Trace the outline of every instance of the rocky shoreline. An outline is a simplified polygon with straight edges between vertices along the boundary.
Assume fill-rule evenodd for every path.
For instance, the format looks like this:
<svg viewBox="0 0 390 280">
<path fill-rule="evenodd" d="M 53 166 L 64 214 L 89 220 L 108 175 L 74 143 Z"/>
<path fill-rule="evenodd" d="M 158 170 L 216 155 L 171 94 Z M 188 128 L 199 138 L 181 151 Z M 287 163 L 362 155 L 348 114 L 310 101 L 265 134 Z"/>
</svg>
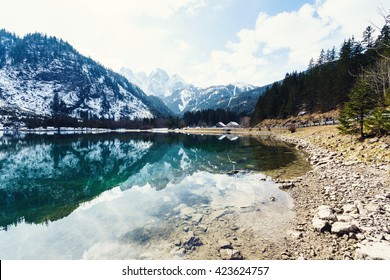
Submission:
<svg viewBox="0 0 390 280">
<path fill-rule="evenodd" d="M 283 142 L 296 148 L 298 157 L 295 164 L 258 177 L 256 183 L 278 184 L 279 188 L 289 193 L 293 200 L 287 211 L 285 205 L 281 205 L 278 196 L 254 197 L 252 203 L 235 205 L 231 203 L 230 198 L 224 198 L 224 207 L 212 207 L 208 205 L 179 205 L 166 219 L 167 225 L 156 231 L 163 232 L 145 244 L 151 251 L 145 258 L 156 258 L 156 248 L 162 254 L 157 257 L 162 259 L 231 260 L 251 259 L 256 260 L 342 260 L 369 259 L 390 259 L 390 175 L 389 138 L 379 139 L 371 139 L 361 143 L 339 134 L 334 126 L 325 128 L 303 128 L 292 134 L 285 130 L 261 131 L 240 131 L 240 133 Z M 254 174 L 237 171 L 225 175 L 246 178 Z M 276 207 L 269 216 L 263 207 L 274 207 L 278 204 L 285 208 L 279 213 Z M 150 235 L 143 231 L 137 235 Z"/>
<path fill-rule="evenodd" d="M 319 259 L 323 260 L 332 259 L 390 259 L 390 193 L 389 164 L 385 161 L 374 161 L 370 163 L 347 159 L 346 154 L 343 150 L 336 151 L 315 145 L 305 137 L 280 133 L 273 133 L 268 135 L 275 139 L 293 144 L 299 149 L 308 152 L 313 169 L 303 176 L 290 180 L 275 180 L 293 196 L 296 214 L 295 229 L 286 239 L 286 248 L 280 257 L 275 255 L 275 259 Z M 338 137 L 333 134 L 329 137 Z"/>
</svg>

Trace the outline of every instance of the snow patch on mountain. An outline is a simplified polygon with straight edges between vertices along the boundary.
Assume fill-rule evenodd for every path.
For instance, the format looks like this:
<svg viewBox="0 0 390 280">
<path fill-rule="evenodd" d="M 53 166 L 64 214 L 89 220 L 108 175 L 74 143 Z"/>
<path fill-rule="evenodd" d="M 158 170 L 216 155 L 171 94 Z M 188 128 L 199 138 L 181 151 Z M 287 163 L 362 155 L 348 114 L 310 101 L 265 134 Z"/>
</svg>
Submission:
<svg viewBox="0 0 390 280">
<path fill-rule="evenodd" d="M 172 95 L 173 92 L 183 89 L 189 85 L 180 76 L 176 74 L 169 76 L 165 70 L 158 68 L 154 70 L 148 75 L 144 72 L 134 73 L 131 69 L 127 68 L 121 68 L 120 73 L 124 76 L 131 82 L 138 86 L 148 95 L 153 95 L 162 98 Z"/>
</svg>

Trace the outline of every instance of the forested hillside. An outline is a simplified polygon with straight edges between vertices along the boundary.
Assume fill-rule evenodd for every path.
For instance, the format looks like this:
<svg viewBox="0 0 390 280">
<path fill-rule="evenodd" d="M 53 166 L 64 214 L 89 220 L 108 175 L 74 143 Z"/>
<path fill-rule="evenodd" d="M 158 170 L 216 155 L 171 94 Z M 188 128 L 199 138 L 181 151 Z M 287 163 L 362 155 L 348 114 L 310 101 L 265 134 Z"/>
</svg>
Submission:
<svg viewBox="0 0 390 280">
<path fill-rule="evenodd" d="M 358 41 L 353 37 L 344 41 L 338 51 L 334 47 L 330 50 L 322 50 L 317 60 L 311 59 L 307 70 L 299 73 L 295 72 L 287 74 L 283 81 L 274 83 L 272 86 L 268 87 L 264 94 L 259 98 L 252 116 L 251 124 L 255 125 L 262 120 L 272 118 L 286 118 L 306 113 L 325 112 L 335 109 L 341 108 L 343 104 L 350 99 L 349 94 L 356 83 L 360 74 L 366 69 L 370 69 L 381 60 L 385 59 L 389 59 L 390 33 L 389 17 L 387 15 L 386 23 L 379 31 L 380 34 L 375 39 L 374 34 L 375 29 L 371 26 L 367 27 L 363 33 L 362 41 Z"/>
</svg>

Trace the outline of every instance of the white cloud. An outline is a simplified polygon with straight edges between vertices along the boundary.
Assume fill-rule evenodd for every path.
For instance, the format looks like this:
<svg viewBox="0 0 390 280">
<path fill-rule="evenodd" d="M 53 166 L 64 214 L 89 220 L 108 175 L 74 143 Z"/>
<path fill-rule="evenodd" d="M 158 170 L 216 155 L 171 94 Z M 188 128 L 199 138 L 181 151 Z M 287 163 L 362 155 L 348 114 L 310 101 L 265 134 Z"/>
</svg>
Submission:
<svg viewBox="0 0 390 280">
<path fill-rule="evenodd" d="M 146 17 L 165 19 L 169 18 L 181 10 L 188 14 L 193 14 L 199 9 L 205 7 L 206 5 L 204 0 L 141 0 L 143 1 L 135 0 L 113 0 L 109 1 L 103 0 L 97 0 L 93 1 L 89 0 L 72 0 L 79 4 L 81 3 L 89 11 L 103 15 L 125 15 L 129 17 Z"/>
<path fill-rule="evenodd" d="M 249 82 L 258 85 L 264 85 L 283 78 L 285 73 L 297 70 L 305 70 L 311 57 L 317 58 L 321 49 L 331 49 L 334 45 L 338 49 L 343 40 L 355 35 L 358 39 L 366 26 L 370 25 L 372 21 L 381 23 L 377 8 L 381 6 L 381 0 L 324 0 L 311 4 L 305 4 L 298 11 L 284 12 L 271 16 L 263 12 L 259 14 L 255 28 L 250 30 L 244 29 L 237 34 L 238 40 L 234 42 L 227 42 L 225 50 L 216 50 L 211 53 L 209 60 L 196 66 L 197 71 L 204 70 L 196 79 L 197 83 L 210 84 L 218 84 L 239 81 Z"/>
<path fill-rule="evenodd" d="M 322 48 L 331 48 L 334 44 L 338 49 L 343 40 L 355 34 L 358 38 L 371 20 L 381 26 L 382 22 L 376 9 L 386 0 L 318 0 L 313 4 L 305 4 L 298 10 L 271 15 L 261 12 L 251 28 L 242 29 L 223 46 L 211 50 L 211 45 L 215 46 L 220 34 L 229 35 L 231 26 L 217 23 L 226 22 L 217 17 L 229 15 L 232 21 L 242 19 L 233 17 L 237 11 L 230 11 L 233 1 L 199 0 L 73 0 L 63 1 L 41 0 L 0 0 L 0 27 L 21 35 L 36 31 L 59 37 L 69 42 L 82 53 L 116 70 L 123 66 L 139 71 L 149 72 L 157 67 L 161 67 L 172 73 L 178 73 L 189 82 L 202 86 L 240 81 L 261 85 L 283 78 L 285 73 L 305 69 L 311 57 L 317 57 Z M 210 40 L 210 32 L 216 32 L 215 36 Z M 214 24 L 209 29 L 207 24 Z M 203 22 L 197 25 L 198 20 Z"/>
<path fill-rule="evenodd" d="M 105 65 L 117 70 L 123 66 L 130 67 L 137 71 L 149 71 L 157 67 L 163 67 L 173 71 L 178 71 L 174 67 L 181 64 L 180 58 L 185 59 L 192 47 L 184 40 L 180 38 L 165 24 L 177 14 L 192 16 L 206 6 L 205 0 L 130 0 L 73 0 L 63 1 L 41 0 L 18 0 L 8 1 L 0 0 L 0 28 L 4 28 L 21 36 L 27 33 L 39 32 L 58 37 L 67 41 L 83 54 L 89 56 Z"/>
<path fill-rule="evenodd" d="M 377 24 L 380 17 L 378 10 L 385 5 L 390 3 L 385 0 L 374 0 L 370 1 L 364 0 L 328 0 L 319 2 L 318 13 L 320 17 L 329 19 L 341 26 L 342 34 L 355 35 L 359 38 L 364 29 L 373 22 Z"/>
</svg>

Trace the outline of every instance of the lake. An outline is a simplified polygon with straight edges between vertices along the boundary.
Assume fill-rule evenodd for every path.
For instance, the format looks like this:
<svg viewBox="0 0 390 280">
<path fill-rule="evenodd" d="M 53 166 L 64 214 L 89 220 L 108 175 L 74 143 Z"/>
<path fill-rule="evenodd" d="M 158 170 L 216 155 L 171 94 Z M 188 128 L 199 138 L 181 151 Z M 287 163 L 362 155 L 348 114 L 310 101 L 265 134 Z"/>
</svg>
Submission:
<svg viewBox="0 0 390 280">
<path fill-rule="evenodd" d="M 69 135 L 2 134 L 0 138 L 0 259 L 166 259 L 187 258 L 192 255 L 196 258 L 217 258 L 218 252 L 209 253 L 210 247 L 209 243 L 221 236 L 238 242 L 241 236 L 276 241 L 284 238 L 294 216 L 292 198 L 275 184 L 265 173 L 294 164 L 298 160 L 295 151 L 286 145 L 268 140 L 230 135 L 188 135 L 177 133 L 106 133 L 105 134 Z"/>
</svg>

